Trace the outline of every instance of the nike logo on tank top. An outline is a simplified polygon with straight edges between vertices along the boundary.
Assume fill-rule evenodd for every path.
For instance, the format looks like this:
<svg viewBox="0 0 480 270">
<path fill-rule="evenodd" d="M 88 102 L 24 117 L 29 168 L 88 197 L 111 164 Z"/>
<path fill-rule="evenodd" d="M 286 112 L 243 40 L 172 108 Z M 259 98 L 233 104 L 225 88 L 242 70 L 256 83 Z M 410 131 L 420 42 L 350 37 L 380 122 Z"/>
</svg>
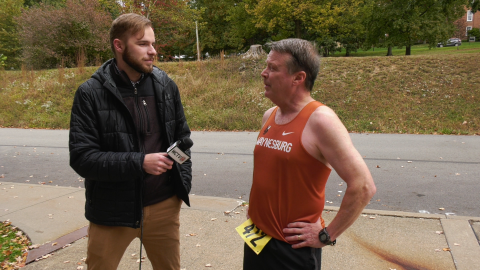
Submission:
<svg viewBox="0 0 480 270">
<path fill-rule="evenodd" d="M 249 214 L 254 224 L 268 235 L 287 243 L 283 230 L 289 223 L 297 221 L 315 223 L 320 217 L 323 225 L 325 225 L 321 215 L 324 208 L 325 196 L 325 185 L 332 170 L 316 159 L 307 152 L 301 142 L 302 133 L 310 116 L 317 108 L 323 104 L 317 101 L 312 101 L 305 106 L 293 120 L 286 124 L 279 125 L 274 122 L 278 107 L 274 110 L 260 131 L 254 151 L 254 171 L 252 188 L 250 194 L 250 201 Z"/>
</svg>

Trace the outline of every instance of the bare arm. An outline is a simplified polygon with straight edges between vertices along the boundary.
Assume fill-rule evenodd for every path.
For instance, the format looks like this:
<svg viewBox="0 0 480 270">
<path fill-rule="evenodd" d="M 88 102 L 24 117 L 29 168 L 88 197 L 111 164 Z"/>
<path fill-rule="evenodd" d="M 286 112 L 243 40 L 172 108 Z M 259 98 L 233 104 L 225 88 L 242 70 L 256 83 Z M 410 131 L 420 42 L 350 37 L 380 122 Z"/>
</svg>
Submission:
<svg viewBox="0 0 480 270">
<path fill-rule="evenodd" d="M 336 239 L 339 236 L 349 227 L 353 224 L 375 193 L 376 189 L 370 173 L 363 159 L 353 145 L 348 132 L 335 113 L 328 107 L 322 106 L 315 111 L 310 118 L 305 129 L 302 139 L 304 143 L 306 150 L 319 160 L 332 167 L 347 184 L 347 188 L 339 210 L 336 216 L 328 226 L 327 230 L 332 240 Z M 322 227 L 320 221 L 312 224 L 297 222 L 289 224 L 287 229 L 283 229 L 285 233 L 292 233 L 296 235 L 301 235 L 301 243 L 292 246 L 298 248 L 307 246 L 316 247 L 320 247 L 325 246 L 318 240 L 318 234 Z M 287 242 L 297 240 L 297 236 L 291 236 L 286 238 Z"/>
</svg>

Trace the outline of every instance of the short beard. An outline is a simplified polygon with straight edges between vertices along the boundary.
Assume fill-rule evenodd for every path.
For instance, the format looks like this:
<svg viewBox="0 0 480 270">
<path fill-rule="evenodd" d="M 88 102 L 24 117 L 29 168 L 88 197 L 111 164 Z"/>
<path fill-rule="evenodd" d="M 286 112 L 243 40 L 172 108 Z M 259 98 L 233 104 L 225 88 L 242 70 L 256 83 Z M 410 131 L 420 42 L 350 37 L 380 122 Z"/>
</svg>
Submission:
<svg viewBox="0 0 480 270">
<path fill-rule="evenodd" d="M 140 73 L 152 73 L 153 69 L 153 65 L 151 66 L 145 66 L 141 64 L 141 62 L 133 58 L 129 52 L 128 46 L 126 46 L 123 54 L 122 57 L 125 63 L 127 64 L 136 71 Z"/>
</svg>

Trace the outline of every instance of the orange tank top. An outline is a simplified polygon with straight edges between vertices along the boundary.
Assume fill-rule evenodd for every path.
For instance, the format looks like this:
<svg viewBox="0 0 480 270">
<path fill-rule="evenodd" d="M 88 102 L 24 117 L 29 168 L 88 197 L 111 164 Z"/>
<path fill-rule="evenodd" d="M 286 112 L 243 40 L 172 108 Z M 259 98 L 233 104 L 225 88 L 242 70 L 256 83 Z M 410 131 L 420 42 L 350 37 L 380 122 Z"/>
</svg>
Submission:
<svg viewBox="0 0 480 270">
<path fill-rule="evenodd" d="M 320 217 L 323 227 L 325 225 L 321 215 L 324 208 L 325 198 L 325 186 L 331 171 L 327 166 L 309 154 L 305 149 L 301 141 L 303 130 L 310 116 L 317 108 L 323 104 L 317 101 L 312 101 L 304 107 L 296 117 L 289 123 L 282 125 L 275 124 L 275 117 L 278 107 L 274 110 L 260 131 L 254 151 L 254 166 L 253 181 L 250 196 L 249 215 L 255 225 L 273 238 L 286 242 L 283 230 L 289 223 L 297 221 L 315 223 Z"/>
</svg>

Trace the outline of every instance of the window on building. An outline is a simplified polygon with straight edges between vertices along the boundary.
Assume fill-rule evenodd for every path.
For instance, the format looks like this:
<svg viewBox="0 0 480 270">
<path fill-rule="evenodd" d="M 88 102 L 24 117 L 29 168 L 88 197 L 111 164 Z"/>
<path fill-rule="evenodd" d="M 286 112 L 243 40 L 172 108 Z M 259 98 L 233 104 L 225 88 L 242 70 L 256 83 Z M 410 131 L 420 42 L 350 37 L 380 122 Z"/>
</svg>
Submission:
<svg viewBox="0 0 480 270">
<path fill-rule="evenodd" d="M 470 9 L 469 11 L 468 9 L 467 14 L 467 21 L 473 21 L 473 14 Z"/>
<path fill-rule="evenodd" d="M 468 36 L 468 31 L 472 30 L 472 26 L 467 26 L 466 29 L 466 36 Z"/>
</svg>

